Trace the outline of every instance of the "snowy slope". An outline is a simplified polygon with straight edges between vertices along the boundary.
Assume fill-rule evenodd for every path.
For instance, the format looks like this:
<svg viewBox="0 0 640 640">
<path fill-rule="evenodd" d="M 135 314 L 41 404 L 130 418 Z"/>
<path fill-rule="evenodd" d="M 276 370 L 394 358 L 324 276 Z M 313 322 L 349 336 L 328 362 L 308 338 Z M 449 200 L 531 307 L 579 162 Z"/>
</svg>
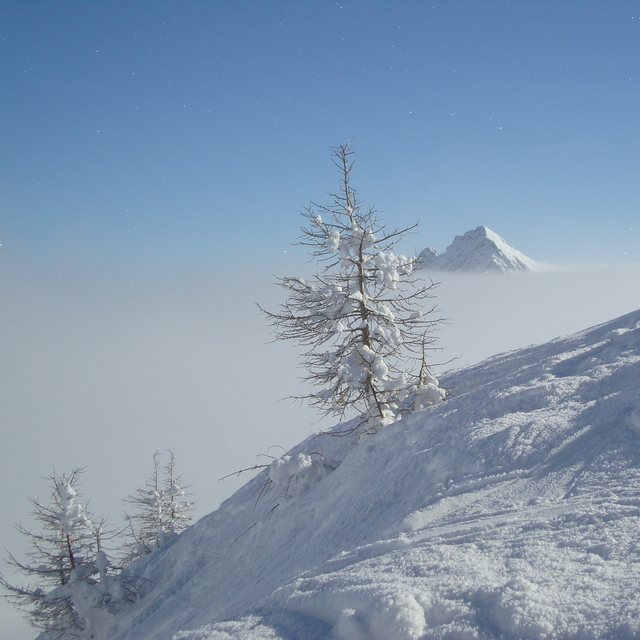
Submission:
<svg viewBox="0 0 640 640">
<path fill-rule="evenodd" d="M 515 270 L 535 270 L 536 262 L 511 246 L 497 234 L 486 227 L 480 226 L 460 236 L 456 236 L 452 243 L 443 254 L 438 255 L 434 249 L 430 248 L 425 249 L 419 254 L 418 261 L 419 268 L 444 271 L 486 272 L 503 272 Z"/>
<path fill-rule="evenodd" d="M 301 476 L 288 483 L 282 466 L 262 471 L 219 508 L 138 566 L 147 580 L 145 596 L 111 633 L 110 640 L 180 639 L 185 640 L 321 640 L 514 639 L 531 638 L 640 638 L 640 310 L 579 334 L 499 356 L 440 378 L 451 389 L 449 400 L 390 426 L 358 446 L 349 438 L 315 435 L 293 450 L 287 464 L 298 468 Z M 317 462 L 306 466 L 302 451 Z"/>
</svg>

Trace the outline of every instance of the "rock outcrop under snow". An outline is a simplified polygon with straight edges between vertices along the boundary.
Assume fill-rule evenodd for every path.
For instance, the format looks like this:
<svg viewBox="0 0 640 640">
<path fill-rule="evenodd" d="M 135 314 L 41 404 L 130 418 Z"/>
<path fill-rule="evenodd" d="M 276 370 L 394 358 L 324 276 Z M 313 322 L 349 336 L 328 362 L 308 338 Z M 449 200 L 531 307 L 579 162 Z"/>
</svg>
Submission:
<svg viewBox="0 0 640 640">
<path fill-rule="evenodd" d="M 510 245 L 497 234 L 486 227 L 480 226 L 460 236 L 456 236 L 445 252 L 439 255 L 431 248 L 424 249 L 418 256 L 418 268 L 440 271 L 488 272 L 504 272 L 516 270 L 535 270 L 536 262 Z"/>
</svg>

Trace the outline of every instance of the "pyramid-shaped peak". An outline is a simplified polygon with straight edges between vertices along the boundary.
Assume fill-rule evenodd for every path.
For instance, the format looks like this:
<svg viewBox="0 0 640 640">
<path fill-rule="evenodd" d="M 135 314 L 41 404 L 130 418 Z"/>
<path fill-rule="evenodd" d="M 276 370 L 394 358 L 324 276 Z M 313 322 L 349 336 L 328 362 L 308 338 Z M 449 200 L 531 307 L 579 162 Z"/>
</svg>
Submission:
<svg viewBox="0 0 640 640">
<path fill-rule="evenodd" d="M 456 237 L 443 254 L 438 255 L 434 249 L 428 248 L 420 252 L 418 264 L 420 268 L 444 271 L 490 272 L 504 272 L 516 270 L 533 270 L 537 267 L 535 261 L 513 247 L 500 236 L 486 226 L 479 226 L 462 235 Z"/>
</svg>

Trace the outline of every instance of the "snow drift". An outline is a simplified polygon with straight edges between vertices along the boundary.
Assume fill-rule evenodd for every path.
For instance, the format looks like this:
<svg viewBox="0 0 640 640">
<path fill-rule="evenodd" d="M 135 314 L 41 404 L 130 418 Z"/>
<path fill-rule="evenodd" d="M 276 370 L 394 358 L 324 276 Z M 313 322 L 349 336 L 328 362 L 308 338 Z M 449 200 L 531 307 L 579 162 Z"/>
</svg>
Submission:
<svg viewBox="0 0 640 640">
<path fill-rule="evenodd" d="M 640 310 L 573 336 L 494 357 L 441 377 L 441 383 L 450 388 L 448 401 L 396 422 L 360 444 L 347 437 L 313 436 L 262 471 L 215 511 L 136 566 L 147 582 L 143 597 L 109 634 L 110 640 L 178 639 L 183 640 L 364 640 L 578 638 L 640 639 Z"/>
<path fill-rule="evenodd" d="M 433 248 L 424 249 L 418 256 L 418 268 L 440 271 L 454 271 L 488 273 L 515 271 L 528 271 L 535 270 L 537 266 L 535 261 L 513 247 L 497 234 L 486 227 L 480 226 L 461 236 L 457 236 L 442 254 L 438 255 Z"/>
</svg>

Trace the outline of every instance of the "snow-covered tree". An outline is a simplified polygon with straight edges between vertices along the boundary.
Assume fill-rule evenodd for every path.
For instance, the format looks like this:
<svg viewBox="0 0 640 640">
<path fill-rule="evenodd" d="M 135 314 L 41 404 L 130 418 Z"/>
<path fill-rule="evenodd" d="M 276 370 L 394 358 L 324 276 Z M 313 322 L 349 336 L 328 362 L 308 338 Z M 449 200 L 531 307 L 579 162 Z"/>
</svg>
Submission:
<svg viewBox="0 0 640 640">
<path fill-rule="evenodd" d="M 353 407 L 361 416 L 359 432 L 369 434 L 394 421 L 404 413 L 443 400 L 444 394 L 426 364 L 426 357 L 435 339 L 434 332 L 440 320 L 435 317 L 435 305 L 426 302 L 432 296 L 433 282 L 428 285 L 413 275 L 414 259 L 392 252 L 396 242 L 414 228 L 388 230 L 380 221 L 375 208 L 364 208 L 350 182 L 354 153 L 348 144 L 333 149 L 333 159 L 341 174 L 340 187 L 329 206 L 311 205 L 302 212 L 307 221 L 298 244 L 309 247 L 310 254 L 323 268 L 309 280 L 296 277 L 279 277 L 278 282 L 288 293 L 287 301 L 274 313 L 263 310 L 273 324 L 277 339 L 291 339 L 303 346 L 302 365 L 307 371 L 304 379 L 321 389 L 301 397 L 325 413 L 342 417 Z"/>
<path fill-rule="evenodd" d="M 29 541 L 28 561 L 20 562 L 11 553 L 6 562 L 33 581 L 25 586 L 15 586 L 0 576 L 0 583 L 6 591 L 8 600 L 24 613 L 33 626 L 43 632 L 47 640 L 99 638 L 123 604 L 134 599 L 136 590 L 122 578 L 110 573 L 109 560 L 103 548 L 103 541 L 111 536 L 105 529 L 104 520 L 96 520 L 90 515 L 77 490 L 82 469 L 75 469 L 69 474 L 58 475 L 54 472 L 50 479 L 52 487 L 49 504 L 43 504 L 36 498 L 31 499 L 34 516 L 42 531 L 33 531 L 18 525 L 18 529 Z"/>
<path fill-rule="evenodd" d="M 125 502 L 133 507 L 133 513 L 126 515 L 129 525 L 129 541 L 126 545 L 124 563 L 128 565 L 162 546 L 185 528 L 191 519 L 189 513 L 193 508 L 193 502 L 189 501 L 188 486 L 182 484 L 182 476 L 176 473 L 176 463 L 174 451 L 169 451 L 167 463 L 161 465 L 160 452 L 153 453 L 153 471 L 142 488 L 137 488 L 133 494 L 125 498 Z"/>
</svg>

